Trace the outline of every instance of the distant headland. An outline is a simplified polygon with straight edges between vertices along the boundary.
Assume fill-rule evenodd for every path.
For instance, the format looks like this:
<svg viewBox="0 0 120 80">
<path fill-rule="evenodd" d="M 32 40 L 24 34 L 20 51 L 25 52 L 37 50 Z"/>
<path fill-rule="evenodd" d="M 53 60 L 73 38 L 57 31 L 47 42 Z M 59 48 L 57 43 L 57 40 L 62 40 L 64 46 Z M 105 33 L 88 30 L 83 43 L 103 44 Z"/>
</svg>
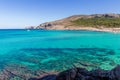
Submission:
<svg viewBox="0 0 120 80">
<path fill-rule="evenodd" d="M 41 24 L 37 26 L 32 26 L 26 28 L 28 29 L 37 29 L 52 30 L 88 30 L 99 31 L 103 31 L 107 32 L 105 31 L 112 32 L 120 32 L 120 14 L 94 14 L 90 15 L 75 15 L 62 19 L 50 22 L 46 22 Z"/>
</svg>

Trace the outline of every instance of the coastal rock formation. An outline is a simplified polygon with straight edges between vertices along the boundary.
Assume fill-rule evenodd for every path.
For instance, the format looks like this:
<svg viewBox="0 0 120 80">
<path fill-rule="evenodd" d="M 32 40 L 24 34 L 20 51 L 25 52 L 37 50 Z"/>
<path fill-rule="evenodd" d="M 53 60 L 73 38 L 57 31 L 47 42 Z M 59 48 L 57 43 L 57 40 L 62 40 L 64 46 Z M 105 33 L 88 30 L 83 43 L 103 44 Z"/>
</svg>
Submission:
<svg viewBox="0 0 120 80">
<path fill-rule="evenodd" d="M 120 80 L 120 65 L 119 65 L 113 69 L 109 71 L 110 70 L 104 70 L 100 69 L 89 71 L 85 69 L 81 68 L 75 68 L 68 70 L 62 72 L 57 75 L 52 75 L 44 76 L 44 77 L 39 79 L 35 78 L 31 78 L 28 80 Z"/>
<path fill-rule="evenodd" d="M 38 29 L 53 30 L 72 30 L 87 29 L 83 27 L 90 27 L 94 28 L 92 27 L 97 28 L 95 27 L 99 28 L 108 27 L 108 26 L 113 27 L 117 27 L 117 29 L 120 25 L 119 21 L 118 23 L 117 21 L 119 20 L 114 21 L 116 20 L 110 20 L 112 19 L 116 19 L 120 18 L 120 14 L 95 14 L 91 15 L 76 15 L 72 16 L 62 19 L 50 22 L 43 23 L 38 26 L 33 26 L 35 27 L 31 26 L 33 27 L 28 27 L 28 29 Z M 84 22 L 83 20 L 81 24 L 81 21 L 78 20 L 82 20 L 80 19 L 85 19 Z M 88 23 L 85 21 L 87 21 L 91 24 L 85 25 Z M 99 23 L 102 21 L 104 21 L 104 23 Z M 96 22 L 96 21 L 101 21 L 97 23 Z M 91 20 L 88 19 L 92 19 L 92 23 Z M 97 19 L 99 20 L 96 20 Z M 108 22 L 105 22 L 106 21 Z M 111 21 L 113 22 L 110 22 Z M 97 24 L 94 24 L 95 23 Z"/>
</svg>

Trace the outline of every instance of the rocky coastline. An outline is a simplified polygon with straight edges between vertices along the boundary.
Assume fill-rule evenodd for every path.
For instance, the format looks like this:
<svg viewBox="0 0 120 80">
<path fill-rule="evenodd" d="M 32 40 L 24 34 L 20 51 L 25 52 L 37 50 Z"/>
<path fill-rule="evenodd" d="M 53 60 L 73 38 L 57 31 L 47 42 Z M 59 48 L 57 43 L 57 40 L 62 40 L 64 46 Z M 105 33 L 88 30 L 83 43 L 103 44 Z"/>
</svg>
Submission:
<svg viewBox="0 0 120 80">
<path fill-rule="evenodd" d="M 86 27 L 81 27 L 77 28 L 59 28 L 53 29 L 55 28 L 51 29 L 46 29 L 42 28 L 39 30 L 82 30 L 95 31 L 106 32 L 119 33 L 120 33 L 120 28 L 98 28 Z M 35 30 L 37 29 L 30 28 L 29 29 Z"/>
<path fill-rule="evenodd" d="M 120 80 L 120 65 L 116 66 L 114 69 L 110 70 L 106 70 L 98 69 L 90 71 L 87 70 L 83 68 L 78 68 L 76 67 L 72 69 L 67 70 L 57 74 L 52 74 L 45 76 L 41 78 L 31 78 L 28 80 Z"/>
</svg>

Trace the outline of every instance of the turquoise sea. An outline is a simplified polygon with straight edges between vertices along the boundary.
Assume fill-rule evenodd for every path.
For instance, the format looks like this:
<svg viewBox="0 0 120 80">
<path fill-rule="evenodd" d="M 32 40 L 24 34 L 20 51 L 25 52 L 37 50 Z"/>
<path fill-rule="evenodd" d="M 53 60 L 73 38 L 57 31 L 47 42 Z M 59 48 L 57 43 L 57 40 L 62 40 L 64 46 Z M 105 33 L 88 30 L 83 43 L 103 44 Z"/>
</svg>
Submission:
<svg viewBox="0 0 120 80">
<path fill-rule="evenodd" d="M 93 69 L 100 68 L 107 70 L 111 69 L 117 65 L 118 64 L 120 64 L 120 34 L 118 33 L 103 32 L 91 31 L 79 31 L 70 30 L 66 31 L 44 30 L 29 30 L 31 31 L 23 30 L 0 30 L 0 70 L 9 69 L 14 68 L 15 69 L 19 68 L 19 72 L 24 66 L 24 69 L 34 70 L 53 71 L 62 71 L 73 67 L 74 66 L 85 68 L 89 70 Z"/>
</svg>

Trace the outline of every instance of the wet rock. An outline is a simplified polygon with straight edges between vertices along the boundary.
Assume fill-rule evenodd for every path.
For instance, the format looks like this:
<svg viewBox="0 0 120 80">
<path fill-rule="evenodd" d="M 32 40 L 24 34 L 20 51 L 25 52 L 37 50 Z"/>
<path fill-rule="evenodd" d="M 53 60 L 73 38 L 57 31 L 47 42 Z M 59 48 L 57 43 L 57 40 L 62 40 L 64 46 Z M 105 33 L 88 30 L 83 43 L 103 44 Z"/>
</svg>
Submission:
<svg viewBox="0 0 120 80">
<path fill-rule="evenodd" d="M 110 79 L 115 80 L 120 80 L 120 65 L 110 71 L 109 74 Z"/>
<path fill-rule="evenodd" d="M 44 77 L 39 79 L 37 78 L 31 78 L 27 80 L 56 80 L 56 75 L 46 75 L 48 76 L 44 76 Z"/>
<path fill-rule="evenodd" d="M 69 70 L 62 72 L 59 74 L 58 75 L 56 78 L 56 80 L 74 80 L 74 79 L 77 74 L 77 73 L 76 69 L 73 69 Z"/>
<path fill-rule="evenodd" d="M 32 78 L 28 80 L 120 80 L 120 65 L 117 66 L 117 67 L 109 71 L 109 70 L 96 69 L 96 70 L 89 71 L 85 69 L 81 68 L 75 68 L 68 70 L 64 71 L 60 73 L 56 76 L 57 75 L 53 76 L 49 75 L 44 77 L 40 79 L 34 79 Z"/>
</svg>

